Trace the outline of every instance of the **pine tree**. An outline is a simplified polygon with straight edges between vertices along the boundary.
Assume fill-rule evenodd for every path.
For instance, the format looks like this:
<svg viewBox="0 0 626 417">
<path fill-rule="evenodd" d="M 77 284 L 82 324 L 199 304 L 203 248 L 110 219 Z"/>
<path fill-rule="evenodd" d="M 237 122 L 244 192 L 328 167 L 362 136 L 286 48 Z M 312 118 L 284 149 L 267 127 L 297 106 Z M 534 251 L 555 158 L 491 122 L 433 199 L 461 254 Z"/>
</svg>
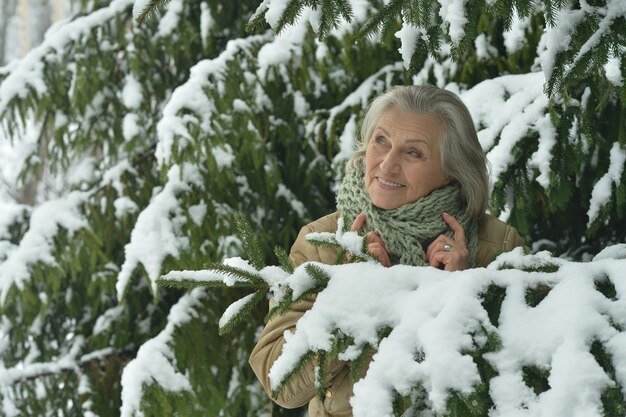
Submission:
<svg viewBox="0 0 626 417">
<path fill-rule="evenodd" d="M 535 249 L 545 248 L 575 259 L 586 259 L 607 245 L 626 240 L 624 162 L 626 158 L 625 85 L 626 13 L 618 1 L 572 3 L 557 1 L 444 2 L 399 0 L 390 2 L 306 1 L 154 1 L 137 24 L 131 0 L 83 2 L 77 15 L 52 29 L 42 44 L 14 66 L 0 70 L 0 115 L 7 140 L 20 141 L 28 127 L 38 129 L 38 142 L 24 162 L 23 184 L 35 177 L 57 178 L 63 192 L 42 195 L 35 206 L 4 205 L 0 224 L 1 394 L 3 415 L 119 415 L 181 415 L 258 415 L 271 406 L 245 363 L 266 306 L 260 298 L 252 318 L 238 325 L 236 334 L 218 336 L 217 323 L 226 306 L 248 294 L 245 290 L 158 289 L 157 278 L 171 270 L 199 270 L 241 253 L 247 243 L 234 236 L 230 218 L 239 210 L 249 220 L 263 251 L 250 260 L 257 266 L 276 263 L 273 246 L 289 247 L 301 225 L 333 210 L 333 192 L 357 131 L 357 122 L 369 99 L 394 84 L 433 83 L 459 92 L 475 116 L 481 141 L 492 164 L 494 186 L 491 210 L 515 225 Z"/>
</svg>

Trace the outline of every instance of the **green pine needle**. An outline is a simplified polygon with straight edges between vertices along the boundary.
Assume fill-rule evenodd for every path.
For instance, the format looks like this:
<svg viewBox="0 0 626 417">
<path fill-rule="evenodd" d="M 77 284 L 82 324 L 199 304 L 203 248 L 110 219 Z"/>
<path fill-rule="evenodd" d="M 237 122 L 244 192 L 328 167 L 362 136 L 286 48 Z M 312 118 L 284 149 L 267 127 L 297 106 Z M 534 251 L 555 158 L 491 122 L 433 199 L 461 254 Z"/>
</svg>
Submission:
<svg viewBox="0 0 626 417">
<path fill-rule="evenodd" d="M 275 246 L 274 252 L 278 260 L 280 266 L 286 273 L 293 274 L 295 268 L 294 264 L 289 257 L 289 256 L 285 249 L 279 246 Z"/>
<path fill-rule="evenodd" d="M 244 255 L 257 270 L 261 270 L 266 266 L 265 263 L 262 247 L 255 234 L 251 226 L 242 213 L 236 212 L 233 216 L 233 221 L 238 235 L 242 243 Z"/>
<path fill-rule="evenodd" d="M 314 264 L 306 264 L 305 268 L 307 272 L 315 282 L 317 288 L 322 289 L 326 287 L 331 277 L 319 266 Z"/>
<path fill-rule="evenodd" d="M 212 270 L 222 274 L 241 279 L 235 282 L 234 286 L 256 288 L 263 288 L 261 287 L 269 288 L 268 284 L 263 279 L 260 275 L 241 268 L 223 264 L 215 263 L 208 263 L 206 269 Z"/>
<path fill-rule="evenodd" d="M 231 331 L 240 323 L 243 322 L 256 306 L 258 305 L 261 300 L 265 298 L 266 292 L 264 291 L 257 291 L 251 299 L 240 309 L 238 313 L 232 316 L 223 326 L 219 328 L 219 334 L 222 335 Z"/>
</svg>

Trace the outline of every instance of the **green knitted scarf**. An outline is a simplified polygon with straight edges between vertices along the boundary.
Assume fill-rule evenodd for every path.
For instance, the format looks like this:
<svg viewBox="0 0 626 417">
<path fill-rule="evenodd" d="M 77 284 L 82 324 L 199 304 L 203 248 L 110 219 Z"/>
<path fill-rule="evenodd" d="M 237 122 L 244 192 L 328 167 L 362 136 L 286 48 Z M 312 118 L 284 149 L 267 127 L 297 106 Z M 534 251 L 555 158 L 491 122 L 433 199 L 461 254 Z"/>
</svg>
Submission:
<svg viewBox="0 0 626 417">
<path fill-rule="evenodd" d="M 452 238 L 454 234 L 440 216 L 444 211 L 456 218 L 464 229 L 469 256 L 468 263 L 470 267 L 474 267 L 477 244 L 477 222 L 465 213 L 465 205 L 461 201 L 459 184 L 453 183 L 438 189 L 412 203 L 390 210 L 381 209 L 373 205 L 365 188 L 364 173 L 363 169 L 352 169 L 348 168 L 340 186 L 337 198 L 337 207 L 347 227 L 351 225 L 358 214 L 364 212 L 366 216 L 366 223 L 361 231 L 365 233 L 373 231 L 382 238 L 392 263 L 419 266 L 425 265 L 425 250 L 430 242 L 442 233 Z"/>
</svg>

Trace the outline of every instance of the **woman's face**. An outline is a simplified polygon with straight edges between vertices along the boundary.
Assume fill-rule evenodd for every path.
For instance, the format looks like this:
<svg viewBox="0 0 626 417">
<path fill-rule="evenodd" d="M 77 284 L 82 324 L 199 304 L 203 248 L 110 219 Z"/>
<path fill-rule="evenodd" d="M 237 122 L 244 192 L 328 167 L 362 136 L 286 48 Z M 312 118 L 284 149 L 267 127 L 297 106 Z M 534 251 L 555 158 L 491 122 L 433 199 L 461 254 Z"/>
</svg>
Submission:
<svg viewBox="0 0 626 417">
<path fill-rule="evenodd" d="M 441 125 L 437 118 L 432 115 L 408 112 L 392 107 L 383 112 L 374 129 L 373 134 L 369 141 L 365 156 L 365 183 L 366 189 L 374 205 L 383 209 L 393 209 L 412 202 L 449 183 L 449 178 L 444 174 L 441 163 L 439 142 L 441 134 Z"/>
</svg>

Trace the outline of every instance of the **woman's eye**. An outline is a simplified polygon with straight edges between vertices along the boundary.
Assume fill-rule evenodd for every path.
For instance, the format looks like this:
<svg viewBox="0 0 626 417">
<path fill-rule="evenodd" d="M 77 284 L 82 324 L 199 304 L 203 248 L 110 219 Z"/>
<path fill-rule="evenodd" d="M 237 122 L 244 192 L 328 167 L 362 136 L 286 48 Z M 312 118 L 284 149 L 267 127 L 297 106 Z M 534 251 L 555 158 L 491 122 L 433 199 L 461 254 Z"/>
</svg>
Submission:
<svg viewBox="0 0 626 417">
<path fill-rule="evenodd" d="M 423 153 L 419 151 L 415 150 L 411 150 L 407 152 L 409 153 L 408 154 L 413 157 L 418 158 L 423 158 Z"/>
<path fill-rule="evenodd" d="M 375 138 L 375 143 L 380 145 L 384 145 L 386 143 L 386 139 L 384 138 L 385 137 L 379 136 Z"/>
</svg>

